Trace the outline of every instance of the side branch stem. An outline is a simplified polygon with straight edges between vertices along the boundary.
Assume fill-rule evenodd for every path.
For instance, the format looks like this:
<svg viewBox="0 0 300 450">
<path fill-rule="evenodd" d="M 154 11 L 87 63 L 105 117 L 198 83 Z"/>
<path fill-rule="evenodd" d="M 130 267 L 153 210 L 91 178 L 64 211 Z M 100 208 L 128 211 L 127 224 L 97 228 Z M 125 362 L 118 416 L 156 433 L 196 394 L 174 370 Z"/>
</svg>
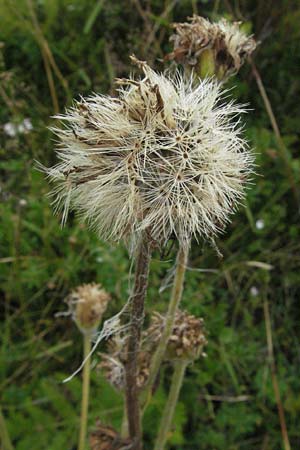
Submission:
<svg viewBox="0 0 300 450">
<path fill-rule="evenodd" d="M 0 406 L 0 440 L 2 443 L 1 449 L 4 450 L 13 450 L 13 446 L 10 439 L 7 428 L 6 423 L 6 422 Z"/>
<path fill-rule="evenodd" d="M 170 391 L 160 424 L 159 432 L 157 438 L 155 445 L 154 450 L 164 450 L 166 441 L 167 441 L 170 428 L 174 414 L 179 395 L 188 361 L 176 361 L 175 364 Z"/>
<path fill-rule="evenodd" d="M 145 403 L 144 410 L 151 398 L 152 392 L 152 388 L 154 384 L 164 357 L 168 341 L 172 332 L 174 324 L 176 311 L 182 298 L 183 287 L 188 255 L 188 250 L 180 247 L 177 256 L 176 269 L 172 291 L 163 332 L 156 351 L 153 356 L 150 369 L 150 374 L 144 394 Z"/>
<path fill-rule="evenodd" d="M 142 435 L 139 404 L 137 380 L 138 362 L 138 357 L 140 349 L 141 334 L 144 317 L 144 304 L 148 282 L 149 268 L 151 257 L 151 247 L 149 239 L 145 238 L 141 241 L 136 259 L 134 287 L 131 303 L 129 336 L 127 353 L 126 372 L 126 403 L 128 423 L 129 433 L 133 443 L 133 450 L 140 450 L 142 447 Z"/>
<path fill-rule="evenodd" d="M 86 442 L 87 425 L 88 415 L 89 394 L 90 380 L 91 360 L 90 356 L 87 360 L 86 359 L 91 351 L 91 336 L 88 334 L 84 334 L 84 352 L 83 359 L 86 361 L 83 368 L 82 394 L 81 414 L 80 425 L 79 439 L 78 446 L 78 450 L 84 450 Z"/>
</svg>

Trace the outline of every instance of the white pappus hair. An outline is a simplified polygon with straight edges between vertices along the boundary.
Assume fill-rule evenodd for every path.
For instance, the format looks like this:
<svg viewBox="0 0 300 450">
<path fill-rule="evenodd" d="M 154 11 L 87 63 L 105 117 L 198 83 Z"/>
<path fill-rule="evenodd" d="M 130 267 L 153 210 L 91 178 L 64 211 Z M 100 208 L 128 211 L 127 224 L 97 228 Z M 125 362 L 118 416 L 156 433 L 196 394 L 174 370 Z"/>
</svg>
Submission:
<svg viewBox="0 0 300 450">
<path fill-rule="evenodd" d="M 136 242 L 142 232 L 146 231 L 149 237 L 161 247 L 172 236 L 176 236 L 182 246 L 188 246 L 192 237 L 211 238 L 223 229 L 245 192 L 245 183 L 252 170 L 253 156 L 241 134 L 239 114 L 245 112 L 245 108 L 223 98 L 218 83 L 212 80 L 199 81 L 196 87 L 191 78 L 187 80 L 179 73 L 172 77 L 154 72 L 146 63 L 138 62 L 144 73 L 144 78 L 140 80 L 130 79 L 117 80 L 120 86 L 117 98 L 95 94 L 79 101 L 63 115 L 56 116 L 66 125 L 62 128 L 53 128 L 59 139 L 57 154 L 60 161 L 55 167 L 46 170 L 49 178 L 56 183 L 53 193 L 56 208 L 63 207 L 63 221 L 65 221 L 69 207 L 74 209 L 95 228 L 102 238 L 118 241 Z"/>
</svg>

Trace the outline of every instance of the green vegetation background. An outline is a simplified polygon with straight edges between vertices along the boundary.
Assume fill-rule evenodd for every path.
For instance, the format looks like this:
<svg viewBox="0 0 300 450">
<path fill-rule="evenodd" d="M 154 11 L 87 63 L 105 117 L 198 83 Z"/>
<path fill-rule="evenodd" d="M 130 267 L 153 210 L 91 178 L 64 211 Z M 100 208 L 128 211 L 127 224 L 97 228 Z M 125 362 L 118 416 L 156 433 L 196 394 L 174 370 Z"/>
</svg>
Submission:
<svg viewBox="0 0 300 450">
<path fill-rule="evenodd" d="M 195 12 L 213 19 L 222 16 L 243 20 L 261 41 L 254 58 L 268 94 L 288 152 L 288 163 L 284 162 L 250 66 L 246 65 L 232 83 L 232 95 L 242 102 L 249 102 L 251 109 L 246 119 L 246 134 L 257 155 L 257 175 L 247 198 L 246 209 L 241 209 L 218 243 L 224 259 L 219 259 L 213 249 L 203 244 L 193 245 L 189 266 L 194 269 L 188 272 L 183 304 L 191 313 L 204 317 L 209 334 L 208 357 L 190 367 L 180 397 L 170 441 L 170 449 L 203 450 L 278 450 L 283 448 L 279 420 L 268 355 L 265 310 L 269 307 L 278 383 L 292 449 L 300 449 L 300 355 L 299 336 L 300 314 L 299 301 L 300 273 L 299 208 L 287 172 L 299 183 L 299 99 L 300 81 L 296 71 L 300 66 L 300 1 L 282 0 L 199 1 L 141 0 L 0 0 L 0 103 L 1 239 L 0 243 L 1 317 L 0 372 L 1 405 L 7 429 L 16 450 L 72 450 L 76 446 L 80 398 L 80 376 L 65 385 L 61 381 L 80 365 L 82 348 L 81 338 L 70 318 L 55 317 L 55 313 L 64 311 L 66 307 L 63 301 L 69 290 L 83 282 L 100 281 L 113 297 L 107 317 L 118 311 L 127 299 L 130 265 L 126 249 L 105 244 L 72 216 L 62 230 L 59 218 L 54 216 L 47 193 L 49 186 L 43 175 L 35 169 L 35 160 L 49 166 L 55 162 L 54 141 L 47 127 L 55 122 L 52 118 L 56 96 L 60 111 L 75 98 L 94 92 L 114 92 L 113 79 L 125 75 L 131 70 L 128 55 L 132 53 L 162 69 L 160 59 L 169 49 L 170 22 L 183 20 Z M 93 370 L 89 427 L 94 427 L 97 416 L 106 424 L 120 425 L 122 402 L 118 394 Z M 174 247 L 167 256 L 155 255 L 147 304 L 148 309 L 165 310 L 170 290 L 158 291 L 174 261 Z M 170 371 L 167 367 L 161 377 L 161 385 L 146 418 L 147 449 L 152 449 L 151 444 L 166 395 Z M 21 125 L 27 117 L 33 125 L 31 132 L 7 136 L 8 124 Z M 53 81 L 52 98 L 50 92 L 51 76 Z"/>
</svg>

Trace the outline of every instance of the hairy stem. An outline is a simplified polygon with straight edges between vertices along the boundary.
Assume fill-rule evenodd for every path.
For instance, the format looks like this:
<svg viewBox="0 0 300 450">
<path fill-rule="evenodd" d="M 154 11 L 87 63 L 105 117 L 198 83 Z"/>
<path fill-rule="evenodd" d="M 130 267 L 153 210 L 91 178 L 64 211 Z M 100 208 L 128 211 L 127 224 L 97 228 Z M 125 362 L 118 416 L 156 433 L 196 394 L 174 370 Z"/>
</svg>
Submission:
<svg viewBox="0 0 300 450">
<path fill-rule="evenodd" d="M 86 441 L 87 427 L 88 412 L 89 396 L 90 378 L 91 358 L 89 357 L 86 361 L 83 368 L 82 394 L 81 415 L 80 424 L 80 428 L 78 446 L 78 450 L 84 450 Z M 83 359 L 85 360 L 88 356 L 91 350 L 91 338 L 89 334 L 84 334 L 84 352 Z"/>
<path fill-rule="evenodd" d="M 154 384 L 164 357 L 168 341 L 171 335 L 173 329 L 176 311 L 181 300 L 182 296 L 184 281 L 186 267 L 188 255 L 188 250 L 182 248 L 179 248 L 177 256 L 176 269 L 172 291 L 162 335 L 157 348 L 154 354 L 151 362 L 150 373 L 143 397 L 145 400 L 144 410 L 151 398 L 152 392 L 152 388 Z"/>
<path fill-rule="evenodd" d="M 135 272 L 134 288 L 131 300 L 130 323 L 126 368 L 126 402 L 129 434 L 133 444 L 133 449 L 138 450 L 142 449 L 142 437 L 138 391 L 137 381 L 138 361 L 138 357 L 140 349 L 141 334 L 144 317 L 144 304 L 148 282 L 149 268 L 151 257 L 151 246 L 149 240 L 145 237 L 140 243 L 136 259 Z"/>
<path fill-rule="evenodd" d="M 179 395 L 188 361 L 176 361 L 175 364 L 170 391 L 160 424 L 160 426 L 157 438 L 155 445 L 154 450 L 164 450 L 166 441 L 167 441 L 170 428 L 174 414 Z"/>
</svg>

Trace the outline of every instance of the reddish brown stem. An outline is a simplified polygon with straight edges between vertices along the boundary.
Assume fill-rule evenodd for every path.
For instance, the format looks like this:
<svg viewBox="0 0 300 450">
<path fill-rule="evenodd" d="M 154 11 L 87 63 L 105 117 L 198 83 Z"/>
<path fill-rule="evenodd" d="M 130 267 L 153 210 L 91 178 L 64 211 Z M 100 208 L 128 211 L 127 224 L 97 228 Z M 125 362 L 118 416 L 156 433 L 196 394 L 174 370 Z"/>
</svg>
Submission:
<svg viewBox="0 0 300 450">
<path fill-rule="evenodd" d="M 269 300 L 265 299 L 264 304 L 264 310 L 266 331 L 268 351 L 268 356 L 271 372 L 272 382 L 276 401 L 277 405 L 279 420 L 280 424 L 284 450 L 291 450 L 287 428 L 286 423 L 283 405 L 281 399 L 279 387 L 277 377 L 273 346 L 272 333 L 270 315 L 268 301 Z"/>
<path fill-rule="evenodd" d="M 144 304 L 148 282 L 149 267 L 151 256 L 151 246 L 146 236 L 141 242 L 138 251 L 135 268 L 135 277 L 133 294 L 131 300 L 130 323 L 130 331 L 128 343 L 126 370 L 126 403 L 129 431 L 130 437 L 133 443 L 132 449 L 137 450 L 142 450 L 142 434 L 139 401 L 139 393 L 137 383 L 138 356 L 140 349 L 141 334 L 144 317 Z"/>
</svg>

